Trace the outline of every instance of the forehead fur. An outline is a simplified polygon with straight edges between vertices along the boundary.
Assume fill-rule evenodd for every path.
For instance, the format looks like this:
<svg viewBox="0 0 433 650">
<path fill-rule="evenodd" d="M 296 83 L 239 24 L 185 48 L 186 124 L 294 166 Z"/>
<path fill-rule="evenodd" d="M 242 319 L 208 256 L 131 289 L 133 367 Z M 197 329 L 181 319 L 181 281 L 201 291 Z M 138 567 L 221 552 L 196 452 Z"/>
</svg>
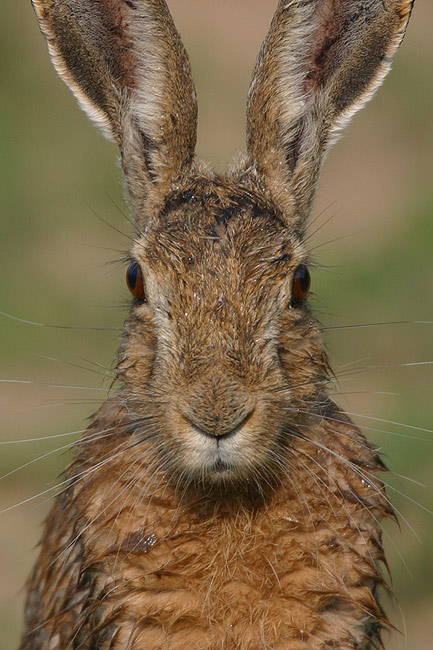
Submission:
<svg viewBox="0 0 433 650">
<path fill-rule="evenodd" d="M 134 255 L 152 268 L 162 267 L 168 272 L 193 274 L 213 269 L 217 271 L 227 264 L 224 260 L 231 260 L 242 266 L 245 273 L 257 276 L 285 274 L 305 256 L 304 249 L 295 234 L 289 230 L 278 211 L 258 194 L 249 189 L 232 185 L 227 179 L 209 180 L 200 179 L 169 195 L 159 213 L 151 222 L 133 250 Z"/>
</svg>

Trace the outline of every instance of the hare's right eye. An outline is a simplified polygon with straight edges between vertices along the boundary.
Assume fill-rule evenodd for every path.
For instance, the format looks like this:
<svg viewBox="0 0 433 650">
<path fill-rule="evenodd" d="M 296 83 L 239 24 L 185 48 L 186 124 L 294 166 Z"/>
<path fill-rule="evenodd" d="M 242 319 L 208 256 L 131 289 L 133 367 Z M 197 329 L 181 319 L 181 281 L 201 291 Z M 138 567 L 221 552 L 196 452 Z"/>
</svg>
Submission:
<svg viewBox="0 0 433 650">
<path fill-rule="evenodd" d="M 300 304 L 307 295 L 309 291 L 311 282 L 310 275 L 308 268 L 304 265 L 300 265 L 295 271 L 293 278 L 292 287 L 292 304 L 296 305 Z"/>
<path fill-rule="evenodd" d="M 144 284 L 143 279 L 142 272 L 139 266 L 136 262 L 131 262 L 128 268 L 126 276 L 127 284 L 130 291 L 136 300 L 143 302 L 146 300 L 144 289 Z"/>
</svg>

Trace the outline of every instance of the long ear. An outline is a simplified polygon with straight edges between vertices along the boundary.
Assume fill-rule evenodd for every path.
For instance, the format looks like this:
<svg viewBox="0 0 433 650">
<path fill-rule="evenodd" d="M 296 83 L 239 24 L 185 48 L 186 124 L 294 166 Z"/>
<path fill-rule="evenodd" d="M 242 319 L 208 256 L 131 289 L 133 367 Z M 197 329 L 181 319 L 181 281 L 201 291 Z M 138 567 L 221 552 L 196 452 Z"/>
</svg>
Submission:
<svg viewBox="0 0 433 650">
<path fill-rule="evenodd" d="M 295 228 L 302 230 L 311 207 L 319 172 L 325 153 L 339 131 L 348 121 L 372 96 L 390 69 L 391 59 L 403 38 L 414 0 L 280 0 L 269 31 L 258 57 L 249 94 L 247 113 L 247 144 L 250 164 L 262 183 L 288 216 Z"/>
<path fill-rule="evenodd" d="M 119 144 L 132 206 L 138 212 L 142 211 L 149 192 L 163 194 L 166 183 L 175 178 L 192 161 L 196 140 L 197 107 L 189 60 L 164 0 L 32 0 L 42 31 L 47 39 L 49 51 L 56 69 L 75 94 L 81 106 L 109 137 Z"/>
</svg>

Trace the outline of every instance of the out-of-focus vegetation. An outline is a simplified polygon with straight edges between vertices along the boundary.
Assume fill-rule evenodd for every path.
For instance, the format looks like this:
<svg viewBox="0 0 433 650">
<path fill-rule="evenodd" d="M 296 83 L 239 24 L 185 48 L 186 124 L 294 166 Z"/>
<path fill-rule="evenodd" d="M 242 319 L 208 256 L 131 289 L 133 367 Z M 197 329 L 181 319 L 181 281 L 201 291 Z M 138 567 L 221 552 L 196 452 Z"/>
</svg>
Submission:
<svg viewBox="0 0 433 650">
<path fill-rule="evenodd" d="M 121 197 L 121 183 L 114 146 L 100 137 L 52 69 L 29 2 L 24 3 L 4 2 L 0 31 L 1 217 L 0 309 L 16 317 L 40 323 L 85 327 L 121 328 L 128 298 L 121 259 L 128 246 L 131 229 Z M 392 72 L 372 104 L 358 115 L 342 140 L 331 153 L 325 167 L 312 230 L 321 226 L 310 242 L 317 265 L 312 276 L 317 314 L 325 326 L 401 321 L 432 321 L 433 169 L 433 51 L 431 44 L 433 21 L 430 0 L 417 0 L 411 24 Z M 433 503 L 432 365 L 416 365 L 433 361 L 433 325 L 411 323 L 328 331 L 326 335 L 332 362 L 339 377 L 340 402 L 351 413 L 369 417 L 356 417 L 371 439 L 381 448 L 392 471 L 390 495 L 401 517 L 402 533 L 394 524 L 386 525 L 385 538 L 399 608 L 390 602 L 386 607 L 403 634 L 391 634 L 388 650 L 427 650 L 433 637 L 433 563 L 432 559 Z M 39 438 L 81 429 L 110 384 L 104 377 L 116 350 L 119 332 L 48 328 L 0 317 L 1 379 L 24 383 L 0 383 L 1 441 Z M 170 5 L 191 56 L 200 99 L 199 152 L 222 169 L 236 150 L 243 147 L 245 98 L 253 62 L 276 3 L 268 0 L 170 0 Z M 51 491 L 32 501 L 32 495 L 50 490 L 66 462 L 72 436 L 0 446 L 0 474 L 28 465 L 1 480 L 0 509 L 14 508 L 0 514 L 0 647 L 11 650 L 17 645 L 21 619 L 24 580 L 34 559 L 40 524 L 49 506 Z"/>
</svg>

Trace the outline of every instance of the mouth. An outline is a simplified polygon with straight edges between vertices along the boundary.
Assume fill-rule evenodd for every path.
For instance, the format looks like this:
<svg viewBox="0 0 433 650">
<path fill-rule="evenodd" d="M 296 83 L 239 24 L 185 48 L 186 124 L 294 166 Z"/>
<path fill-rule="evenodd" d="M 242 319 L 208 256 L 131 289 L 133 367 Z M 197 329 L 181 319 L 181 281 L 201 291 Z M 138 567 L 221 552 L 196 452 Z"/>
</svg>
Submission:
<svg viewBox="0 0 433 650">
<path fill-rule="evenodd" d="M 227 475 L 232 472 L 234 468 L 232 464 L 219 458 L 217 458 L 214 463 L 208 470 L 213 474 L 223 475 L 223 474 Z"/>
<path fill-rule="evenodd" d="M 183 461 L 191 474 L 216 481 L 230 479 L 244 474 L 246 467 L 250 464 L 248 459 L 254 455 L 253 447 L 256 435 L 252 424 L 253 408 L 247 414 L 243 414 L 228 426 L 222 427 L 216 422 L 210 426 L 206 423 L 198 420 L 193 421 L 191 417 L 182 416 L 183 424 Z"/>
</svg>

